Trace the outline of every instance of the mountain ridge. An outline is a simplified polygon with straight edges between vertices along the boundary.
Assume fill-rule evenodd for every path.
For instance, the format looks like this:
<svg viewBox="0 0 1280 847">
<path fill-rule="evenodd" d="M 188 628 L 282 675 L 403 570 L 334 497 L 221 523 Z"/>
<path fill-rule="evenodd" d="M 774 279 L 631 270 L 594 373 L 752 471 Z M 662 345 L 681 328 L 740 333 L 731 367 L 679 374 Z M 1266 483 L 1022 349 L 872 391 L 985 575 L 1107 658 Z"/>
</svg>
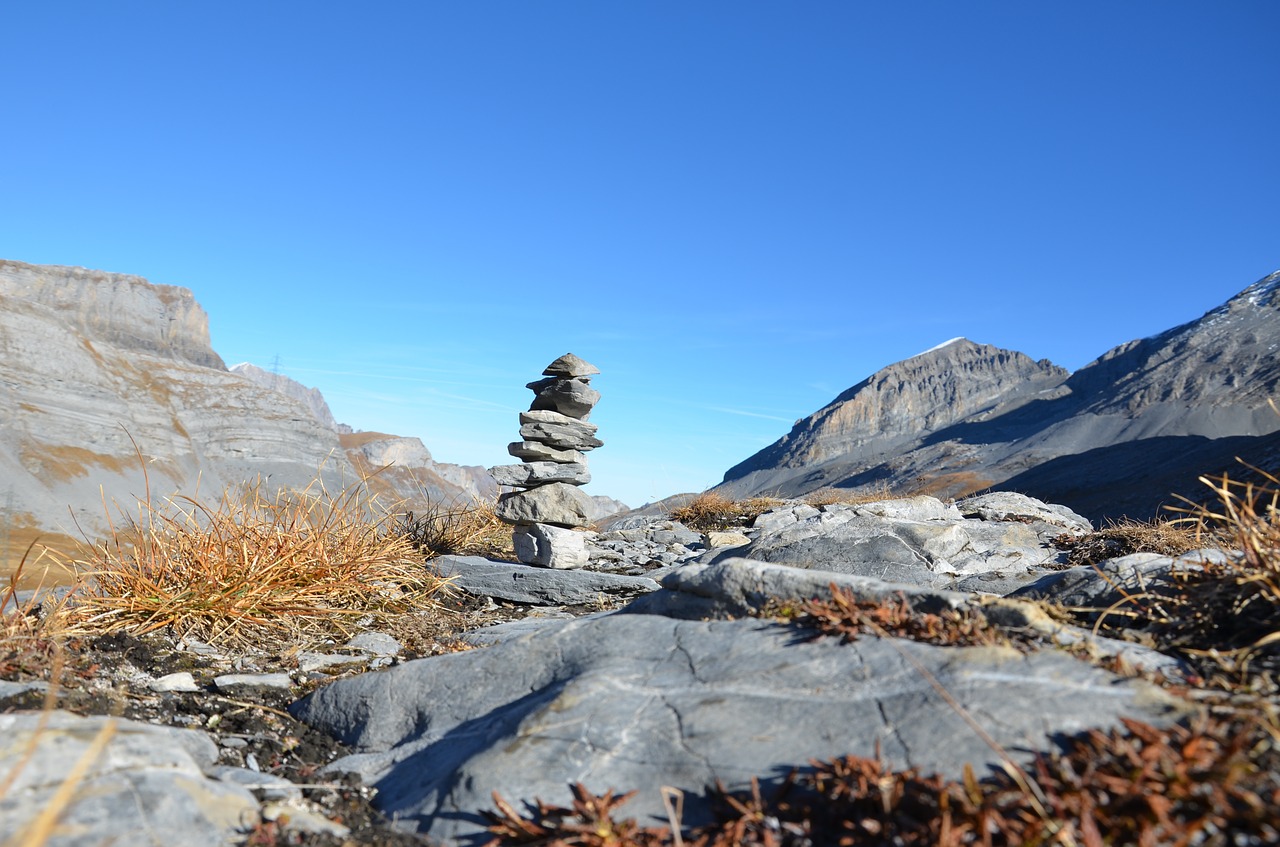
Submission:
<svg viewBox="0 0 1280 847">
<path fill-rule="evenodd" d="M 953 496 L 1006 487 L 1052 502 L 1061 502 L 1096 520 L 1116 517 L 1101 497 L 1063 496 L 1076 489 L 1064 458 L 1108 448 L 1156 439 L 1188 439 L 1185 452 L 1204 458 L 1217 453 L 1194 439 L 1255 438 L 1280 430 L 1280 417 L 1267 402 L 1280 382 L 1276 351 L 1280 346 L 1280 271 L 1265 277 L 1200 317 L 1152 336 L 1116 346 L 1072 374 L 1044 360 L 1028 368 L 1029 358 L 1015 351 L 954 340 L 875 372 L 796 424 L 784 437 L 729 469 L 715 490 L 736 496 L 770 493 L 793 497 L 827 486 L 855 488 L 874 485 Z M 1126 488 L 1106 475 L 1134 477 L 1141 454 L 1131 452 L 1115 467 L 1096 466 L 1099 490 L 1109 490 L 1131 506 L 1128 516 L 1152 517 L 1175 495 L 1171 491 L 1135 496 L 1136 476 Z M 837 412 L 852 404 L 867 410 L 903 405 L 896 417 L 889 415 L 874 439 L 851 439 Z M 952 396 L 967 388 L 976 392 L 945 414 L 920 414 L 920 398 L 929 398 L 935 385 L 948 384 Z M 1182 469 L 1174 476 L 1195 482 L 1200 473 L 1231 470 L 1223 467 Z M 1180 454 L 1166 440 L 1157 452 L 1168 463 Z"/>
</svg>

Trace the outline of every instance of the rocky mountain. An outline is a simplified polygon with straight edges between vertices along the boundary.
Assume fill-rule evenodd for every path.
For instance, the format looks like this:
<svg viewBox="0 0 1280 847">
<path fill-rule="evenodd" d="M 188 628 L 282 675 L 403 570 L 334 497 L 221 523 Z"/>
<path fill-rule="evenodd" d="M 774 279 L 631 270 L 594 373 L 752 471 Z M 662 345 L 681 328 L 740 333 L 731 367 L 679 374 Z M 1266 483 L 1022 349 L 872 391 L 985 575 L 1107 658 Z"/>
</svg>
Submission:
<svg viewBox="0 0 1280 847">
<path fill-rule="evenodd" d="M 231 366 L 230 372 L 243 376 L 262 386 L 286 395 L 304 404 L 321 423 L 337 432 L 351 431 L 350 427 L 338 423 L 333 416 L 327 402 L 320 391 L 315 388 L 309 388 L 287 376 L 273 371 L 269 371 L 248 362 Z"/>
<path fill-rule="evenodd" d="M 322 398 L 299 397 L 289 386 L 265 386 L 254 376 L 230 372 L 210 344 L 207 315 L 187 289 L 150 283 L 140 277 L 75 268 L 0 261 L 0 517 L 0 546 L 5 559 L 12 564 L 35 537 L 48 546 L 67 548 L 78 539 L 105 536 L 109 519 L 138 514 L 138 501 L 149 493 L 156 504 L 177 492 L 216 498 L 228 487 L 259 479 L 272 488 L 303 487 L 319 476 L 330 490 L 340 490 L 390 460 L 408 464 L 377 475 L 373 485 L 394 499 L 421 497 L 467 498 L 488 493 L 484 469 L 437 466 L 418 440 L 379 435 L 386 448 L 370 450 L 370 440 L 340 435 Z"/>
<path fill-rule="evenodd" d="M 1122 517 L 1149 518 L 1181 496 L 1196 496 L 1202 489 L 1197 476 L 1239 469 L 1234 458 L 1267 462 L 1277 451 L 1270 434 L 1280 431 L 1280 415 L 1269 405 L 1280 377 L 1276 351 L 1280 346 L 1280 275 L 1277 271 L 1200 318 L 1157 335 L 1119 346 L 1073 374 L 1046 361 L 1036 362 L 1019 353 L 957 339 L 877 372 L 794 426 L 786 436 L 728 471 L 719 489 L 734 495 L 765 493 L 797 495 L 826 486 L 855 488 L 872 485 L 952 496 L 988 489 L 1019 491 L 1068 506 L 1095 520 Z"/>
</svg>

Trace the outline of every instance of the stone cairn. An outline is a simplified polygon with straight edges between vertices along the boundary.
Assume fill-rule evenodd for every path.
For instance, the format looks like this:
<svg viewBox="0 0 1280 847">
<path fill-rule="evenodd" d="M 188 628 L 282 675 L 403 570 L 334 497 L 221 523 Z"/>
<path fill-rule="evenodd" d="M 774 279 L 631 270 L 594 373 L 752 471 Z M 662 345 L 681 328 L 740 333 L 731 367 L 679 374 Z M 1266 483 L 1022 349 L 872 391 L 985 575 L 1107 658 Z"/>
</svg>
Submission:
<svg viewBox="0 0 1280 847">
<path fill-rule="evenodd" d="M 584 534 L 574 530 L 589 525 L 593 503 L 579 487 L 591 481 L 584 453 L 604 444 L 594 436 L 598 426 L 585 422 L 601 395 L 589 386 L 591 376 L 599 373 L 599 369 L 571 353 L 554 360 L 543 372 L 546 378 L 527 384 L 536 395 L 528 411 L 520 413 L 520 440 L 509 445 L 508 452 L 523 463 L 497 466 L 489 470 L 497 484 L 522 489 L 501 495 L 495 512 L 501 520 L 514 525 L 513 543 L 518 560 L 525 564 L 564 569 L 581 568 L 588 563 L 588 551 Z"/>
</svg>

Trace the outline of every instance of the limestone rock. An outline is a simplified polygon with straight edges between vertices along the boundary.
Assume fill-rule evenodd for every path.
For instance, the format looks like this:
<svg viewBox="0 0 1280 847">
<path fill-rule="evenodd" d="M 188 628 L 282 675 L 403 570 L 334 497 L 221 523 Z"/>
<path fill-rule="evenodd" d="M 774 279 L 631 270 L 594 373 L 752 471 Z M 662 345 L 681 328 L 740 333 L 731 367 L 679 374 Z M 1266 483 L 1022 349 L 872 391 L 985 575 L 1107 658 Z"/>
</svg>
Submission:
<svg viewBox="0 0 1280 847">
<path fill-rule="evenodd" d="M 575 485 L 584 485 L 590 482 L 591 476 L 585 463 L 573 462 L 564 463 L 548 461 L 532 461 L 520 464 L 495 466 L 489 469 L 489 473 L 498 485 L 512 487 L 533 487 L 552 482 L 563 482 Z"/>
<path fill-rule="evenodd" d="M 583 429 L 551 423 L 528 423 L 521 426 L 519 432 L 522 439 L 539 442 L 558 449 L 576 450 L 586 452 L 602 446 L 604 442 Z"/>
<path fill-rule="evenodd" d="M 0 800 L 0 829 L 16 843 L 35 843 L 22 840 L 22 832 L 51 801 L 79 759 L 87 752 L 106 724 L 114 723 L 114 730 L 100 755 L 96 756 L 59 820 L 59 827 L 46 843 L 52 847 L 75 847 L 92 844 L 165 844 L 195 847 L 218 847 L 237 842 L 258 819 L 258 803 L 251 792 L 238 784 L 208 779 L 202 769 L 212 768 L 217 755 L 215 744 L 204 733 L 102 717 L 81 717 L 61 710 L 43 717 L 37 713 L 0 713 L 0 773 L 16 777 Z M 25 759 L 25 747 L 35 737 L 34 755 Z"/>
<path fill-rule="evenodd" d="M 517 525 L 513 532 L 513 544 L 518 560 L 525 564 L 561 569 L 577 569 L 586 566 L 589 560 L 584 533 L 540 523 L 530 525 Z"/>
<path fill-rule="evenodd" d="M 589 497 L 576 486 L 557 482 L 524 491 L 508 493 L 500 496 L 495 512 L 498 518 L 506 522 L 516 524 L 531 524 L 540 523 L 566 527 L 584 526 L 588 523 L 592 505 Z"/>
<path fill-rule="evenodd" d="M 601 596 L 618 597 L 632 597 L 658 590 L 658 584 L 651 579 L 583 570 L 561 570 L 493 561 L 478 557 L 441 556 L 431 562 L 441 576 L 453 578 L 452 586 L 473 595 L 533 605 L 579 605 L 596 602 Z"/>
<path fill-rule="evenodd" d="M 601 373 L 597 367 L 583 360 L 571 352 L 558 358 L 549 365 L 542 373 L 547 376 L 566 378 L 588 377 Z"/>
<path fill-rule="evenodd" d="M 977 715 L 995 743 L 1022 761 L 1057 734 L 1110 726 L 1123 716 L 1163 725 L 1186 708 L 1150 683 L 1115 676 L 1055 650 L 1026 655 L 1007 649 L 940 647 L 895 639 L 800 640 L 790 627 L 756 620 L 680 621 L 652 615 L 609 614 L 555 624 L 483 649 L 420 660 L 330 684 L 291 707 L 295 715 L 361 751 L 333 764 L 336 770 L 353 770 L 378 788 L 382 811 L 431 838 L 455 843 L 479 836 L 485 825 L 478 811 L 492 807 L 494 790 L 516 804 L 536 798 L 567 805 L 569 784 L 581 780 L 593 791 L 635 787 L 640 792 L 624 811 L 648 825 L 665 819 L 658 786 L 673 786 L 685 792 L 685 824 L 705 819 L 704 790 L 719 779 L 731 790 L 747 788 L 752 776 L 776 777 L 815 758 L 872 754 L 878 745 L 890 763 L 959 778 L 970 762 L 979 775 L 1000 764 L 997 755 L 961 715 Z"/>
<path fill-rule="evenodd" d="M 527 384 L 537 395 L 531 405 L 531 410 L 552 410 L 576 419 L 586 420 L 601 397 L 599 392 L 591 388 L 586 380 L 581 378 L 567 379 L 549 378 Z"/>
<path fill-rule="evenodd" d="M 559 450 L 535 441 L 520 441 L 509 444 L 508 453 L 517 458 L 530 461 L 541 461 L 568 464 L 585 464 L 586 458 L 584 454 L 575 450 Z"/>
</svg>

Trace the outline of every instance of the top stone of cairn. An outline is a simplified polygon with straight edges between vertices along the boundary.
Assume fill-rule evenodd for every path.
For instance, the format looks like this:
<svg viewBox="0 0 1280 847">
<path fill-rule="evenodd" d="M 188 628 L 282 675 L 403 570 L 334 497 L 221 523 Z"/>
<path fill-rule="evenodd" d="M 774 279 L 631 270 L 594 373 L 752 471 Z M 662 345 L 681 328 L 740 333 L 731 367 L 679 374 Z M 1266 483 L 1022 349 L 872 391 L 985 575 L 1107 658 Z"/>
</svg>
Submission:
<svg viewBox="0 0 1280 847">
<path fill-rule="evenodd" d="M 542 375 L 563 378 L 584 378 L 601 373 L 598 368 L 570 352 L 554 360 L 544 371 Z"/>
</svg>

